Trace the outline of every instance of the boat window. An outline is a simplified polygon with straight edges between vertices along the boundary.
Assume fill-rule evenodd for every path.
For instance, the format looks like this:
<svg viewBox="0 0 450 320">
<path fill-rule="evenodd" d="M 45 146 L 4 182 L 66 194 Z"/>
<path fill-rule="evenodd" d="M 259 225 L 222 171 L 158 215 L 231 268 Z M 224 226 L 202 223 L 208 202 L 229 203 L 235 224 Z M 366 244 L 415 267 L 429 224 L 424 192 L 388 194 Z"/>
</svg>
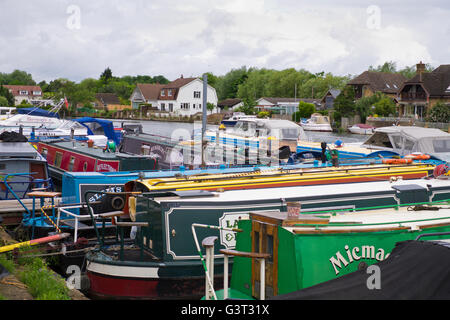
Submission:
<svg viewBox="0 0 450 320">
<path fill-rule="evenodd" d="M 86 172 L 87 171 L 87 167 L 88 165 L 86 161 L 83 165 L 83 171 Z"/>
<path fill-rule="evenodd" d="M 0 170 L 2 170 L 6 169 L 6 164 L 2 163 L 0 163 Z"/>
<path fill-rule="evenodd" d="M 75 159 L 75 157 L 71 156 L 73 157 L 70 157 L 69 165 L 68 167 L 68 171 L 71 171 L 72 172 L 74 167 Z"/>
<path fill-rule="evenodd" d="M 297 140 L 300 134 L 298 129 L 294 128 L 289 128 L 291 129 L 282 129 L 281 132 L 281 139 L 293 140 Z"/>
<path fill-rule="evenodd" d="M 259 232 L 254 232 L 254 252 L 259 252 L 260 248 L 259 250 Z"/>
<path fill-rule="evenodd" d="M 62 160 L 62 156 L 63 156 L 61 152 L 56 152 L 55 157 L 54 166 L 56 167 L 60 167 L 61 165 Z"/>
<path fill-rule="evenodd" d="M 405 138 L 404 143 L 404 152 L 409 153 L 411 153 L 413 150 L 414 144 L 415 146 L 415 141 L 411 140 Z"/>
<path fill-rule="evenodd" d="M 437 154 L 438 153 L 450 152 L 450 139 L 445 139 L 447 140 L 442 139 L 444 140 L 434 140 L 433 143 L 434 150 Z"/>
<path fill-rule="evenodd" d="M 47 148 L 43 148 L 41 154 L 45 159 L 47 158 L 48 150 Z"/>
<path fill-rule="evenodd" d="M 273 247 L 274 237 L 271 235 L 267 235 L 267 252 L 265 252 L 270 254 L 269 262 L 272 262 L 273 260 L 273 253 L 274 245 Z"/>
<path fill-rule="evenodd" d="M 394 149 L 401 150 L 402 148 L 402 144 L 403 138 L 400 136 L 391 136 L 392 140 L 393 146 Z"/>
</svg>

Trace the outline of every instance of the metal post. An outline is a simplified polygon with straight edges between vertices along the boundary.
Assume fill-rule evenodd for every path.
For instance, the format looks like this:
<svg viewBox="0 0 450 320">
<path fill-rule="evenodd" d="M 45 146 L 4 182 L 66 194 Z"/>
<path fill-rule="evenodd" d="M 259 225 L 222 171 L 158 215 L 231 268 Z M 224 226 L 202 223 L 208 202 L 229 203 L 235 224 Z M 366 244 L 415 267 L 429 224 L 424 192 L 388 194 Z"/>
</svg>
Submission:
<svg viewBox="0 0 450 320">
<path fill-rule="evenodd" d="M 201 152 L 201 162 L 203 168 L 205 166 L 204 157 L 204 148 L 205 134 L 207 122 L 207 81 L 208 77 L 206 73 L 203 76 L 203 94 L 202 123 L 202 131 Z"/>
<path fill-rule="evenodd" d="M 228 298 L 228 271 L 228 255 L 224 255 L 224 291 L 224 296 L 223 298 L 224 300 Z"/>
</svg>

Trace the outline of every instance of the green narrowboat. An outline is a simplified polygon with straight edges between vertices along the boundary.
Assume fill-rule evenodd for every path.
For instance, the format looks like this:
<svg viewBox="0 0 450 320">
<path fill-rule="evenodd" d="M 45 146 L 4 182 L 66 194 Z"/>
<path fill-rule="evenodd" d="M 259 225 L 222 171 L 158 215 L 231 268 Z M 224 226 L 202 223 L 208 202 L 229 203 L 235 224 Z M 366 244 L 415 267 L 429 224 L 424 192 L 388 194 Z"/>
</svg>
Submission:
<svg viewBox="0 0 450 320">
<path fill-rule="evenodd" d="M 233 267 L 230 287 L 208 294 L 208 298 L 264 299 L 296 291 L 322 283 L 365 268 L 370 265 L 382 261 L 388 257 L 395 246 L 399 241 L 412 240 L 422 234 L 450 232 L 450 208 L 447 201 L 435 203 L 366 210 L 341 210 L 300 213 L 295 216 L 289 216 L 287 212 L 268 211 L 250 213 L 250 219 L 239 221 L 238 227 L 241 231 L 236 234 L 236 250 L 223 249 L 219 251 L 227 257 L 233 257 Z M 448 235 L 438 235 L 428 238 L 431 240 L 448 239 Z"/>
</svg>

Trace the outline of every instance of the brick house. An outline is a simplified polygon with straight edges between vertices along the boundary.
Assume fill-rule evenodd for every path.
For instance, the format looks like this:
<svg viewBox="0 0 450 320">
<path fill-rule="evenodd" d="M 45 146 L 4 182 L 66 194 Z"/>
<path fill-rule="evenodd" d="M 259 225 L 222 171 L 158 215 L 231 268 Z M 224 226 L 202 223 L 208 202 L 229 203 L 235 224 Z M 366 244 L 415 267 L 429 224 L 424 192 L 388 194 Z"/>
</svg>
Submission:
<svg viewBox="0 0 450 320">
<path fill-rule="evenodd" d="M 413 116 L 420 119 L 424 118 L 432 107 L 439 101 L 443 102 L 450 107 L 450 65 L 442 65 L 431 72 L 425 72 L 425 65 L 421 61 L 416 67 L 416 75 L 412 78 L 404 82 L 398 92 L 398 99 L 399 103 L 398 107 L 399 115 L 404 117 Z"/>
<path fill-rule="evenodd" d="M 18 105 L 22 103 L 22 101 L 25 101 L 26 103 L 33 104 L 33 101 L 42 100 L 43 96 L 42 89 L 38 86 L 13 85 L 3 85 L 3 87 L 7 88 L 12 94 L 14 97 L 15 101 L 15 105 Z"/>
<path fill-rule="evenodd" d="M 407 79 L 401 74 L 395 73 L 391 73 L 368 71 L 366 71 L 361 74 L 348 82 L 347 85 L 352 86 L 355 91 L 355 99 L 359 99 L 363 97 L 371 96 L 377 92 L 380 92 L 395 100 L 395 102 L 397 98 L 397 94 L 400 88 Z"/>
</svg>

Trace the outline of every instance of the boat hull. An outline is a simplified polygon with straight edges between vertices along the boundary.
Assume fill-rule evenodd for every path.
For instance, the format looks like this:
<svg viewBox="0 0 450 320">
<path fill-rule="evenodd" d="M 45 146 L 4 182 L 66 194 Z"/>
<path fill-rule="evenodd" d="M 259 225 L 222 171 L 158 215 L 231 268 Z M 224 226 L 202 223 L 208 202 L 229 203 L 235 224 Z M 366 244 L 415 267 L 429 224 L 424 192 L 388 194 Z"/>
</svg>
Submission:
<svg viewBox="0 0 450 320">
<path fill-rule="evenodd" d="M 90 296 L 101 299 L 146 299 L 150 300 L 157 299 L 200 299 L 205 293 L 205 282 L 203 270 L 197 266 L 197 270 L 193 273 L 192 268 L 187 267 L 188 272 L 174 271 L 179 273 L 171 276 L 159 276 L 165 273 L 172 273 L 173 271 L 165 270 L 164 266 L 156 264 L 152 266 L 115 265 L 107 262 L 92 261 L 88 256 L 87 275 L 89 279 L 90 287 L 89 292 Z M 223 283 L 223 276 L 219 275 L 215 277 L 215 286 L 220 287 Z"/>
</svg>

